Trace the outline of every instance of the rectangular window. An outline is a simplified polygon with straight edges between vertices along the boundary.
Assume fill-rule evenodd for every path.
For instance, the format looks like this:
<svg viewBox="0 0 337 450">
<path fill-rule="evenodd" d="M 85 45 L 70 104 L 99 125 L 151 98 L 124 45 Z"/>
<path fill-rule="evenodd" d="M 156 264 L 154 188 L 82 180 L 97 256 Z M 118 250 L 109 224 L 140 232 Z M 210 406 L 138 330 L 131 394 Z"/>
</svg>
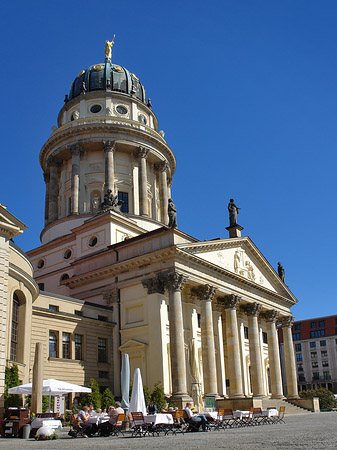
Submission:
<svg viewBox="0 0 337 450">
<path fill-rule="evenodd" d="M 312 368 L 318 368 L 318 362 L 312 362 Z"/>
<path fill-rule="evenodd" d="M 75 349 L 75 359 L 78 360 L 82 360 L 82 348 L 83 336 L 78 334 L 76 334 L 74 335 Z"/>
<path fill-rule="evenodd" d="M 322 367 L 329 367 L 329 363 L 326 359 L 325 361 L 322 361 Z"/>
<path fill-rule="evenodd" d="M 59 311 L 59 306 L 53 305 L 49 305 L 49 310 L 52 311 Z"/>
<path fill-rule="evenodd" d="M 324 329 L 322 330 L 318 330 L 312 331 L 310 332 L 310 336 L 311 338 L 318 337 L 324 337 L 325 335 L 325 331 Z"/>
<path fill-rule="evenodd" d="M 109 378 L 109 372 L 107 371 L 99 371 L 98 374 L 99 374 L 99 378 Z"/>
<path fill-rule="evenodd" d="M 315 321 L 316 322 L 311 322 L 311 326 L 310 324 L 311 328 L 317 328 L 317 322 Z"/>
<path fill-rule="evenodd" d="M 201 316 L 198 312 L 197 317 L 198 328 L 201 328 Z"/>
<path fill-rule="evenodd" d="M 321 356 L 322 358 L 326 358 L 328 356 L 328 352 L 325 350 L 323 351 L 321 351 Z"/>
<path fill-rule="evenodd" d="M 103 338 L 98 338 L 98 362 L 104 363 L 107 362 L 107 339 Z"/>
<path fill-rule="evenodd" d="M 297 369 L 298 372 L 303 372 L 303 365 L 302 364 L 298 364 Z"/>
<path fill-rule="evenodd" d="M 295 344 L 295 351 L 297 352 L 301 352 L 302 348 L 301 349 L 301 344 Z"/>
<path fill-rule="evenodd" d="M 66 359 L 70 359 L 71 358 L 70 345 L 70 333 L 67 333 L 63 332 L 62 335 L 62 358 Z"/>
<path fill-rule="evenodd" d="M 12 315 L 11 340 L 10 357 L 11 361 L 17 361 L 17 357 L 18 337 L 18 331 L 19 325 L 18 321 L 19 319 L 19 301 L 15 293 L 13 297 L 12 308 Z"/>
<path fill-rule="evenodd" d="M 118 194 L 118 200 L 120 200 L 123 202 L 120 208 L 120 211 L 124 213 L 128 213 L 129 211 L 128 197 L 128 193 L 127 192 L 123 192 L 119 191 Z"/>
<path fill-rule="evenodd" d="M 301 327 L 301 324 L 294 324 L 294 330 L 296 331 L 300 331 Z"/>
<path fill-rule="evenodd" d="M 55 331 L 49 331 L 49 357 L 56 358 L 58 357 L 58 333 Z"/>
<path fill-rule="evenodd" d="M 303 353 L 297 353 L 296 355 L 296 359 L 299 363 L 299 361 L 303 361 L 302 354 Z"/>
<path fill-rule="evenodd" d="M 319 328 L 324 328 L 325 326 L 325 320 L 320 320 L 319 323 Z"/>
<path fill-rule="evenodd" d="M 38 283 L 38 286 L 40 291 L 44 291 L 45 288 L 45 284 L 43 283 Z"/>
<path fill-rule="evenodd" d="M 297 333 L 293 334 L 293 339 L 294 341 L 299 340 L 301 339 L 300 334 L 301 333 Z"/>
<path fill-rule="evenodd" d="M 244 337 L 245 339 L 249 339 L 249 336 L 248 327 L 244 327 Z"/>
<path fill-rule="evenodd" d="M 313 372 L 313 380 L 319 380 L 319 372 Z"/>
<path fill-rule="evenodd" d="M 316 342 L 310 342 L 310 348 L 316 348 Z"/>
<path fill-rule="evenodd" d="M 323 371 L 323 378 L 326 380 L 331 380 L 331 376 L 329 371 Z"/>
<path fill-rule="evenodd" d="M 268 343 L 267 337 L 267 333 L 266 332 L 262 332 L 263 343 L 266 344 Z"/>
<path fill-rule="evenodd" d="M 326 340 L 322 340 L 321 342 L 320 340 L 320 346 L 323 347 L 321 346 L 326 346 Z"/>
<path fill-rule="evenodd" d="M 305 381 L 305 377 L 304 374 L 299 374 L 299 380 L 300 382 L 304 382 Z"/>
<path fill-rule="evenodd" d="M 317 358 L 317 352 L 311 352 L 311 358 Z"/>
</svg>

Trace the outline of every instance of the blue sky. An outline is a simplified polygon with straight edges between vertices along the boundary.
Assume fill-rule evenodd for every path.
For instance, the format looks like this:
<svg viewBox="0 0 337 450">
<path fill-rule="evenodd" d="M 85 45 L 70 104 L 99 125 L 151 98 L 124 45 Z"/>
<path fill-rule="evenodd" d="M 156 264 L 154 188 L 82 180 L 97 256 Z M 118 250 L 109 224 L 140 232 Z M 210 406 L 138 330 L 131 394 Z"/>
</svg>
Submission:
<svg viewBox="0 0 337 450">
<path fill-rule="evenodd" d="M 144 85 L 167 141 L 177 157 L 177 170 L 174 177 L 172 195 L 178 210 L 178 227 L 199 239 L 226 238 L 228 222 L 227 203 L 231 197 L 241 209 L 238 222 L 244 227 L 243 235 L 248 235 L 275 268 L 280 260 L 286 269 L 286 282 L 300 303 L 292 310 L 297 319 L 336 314 L 336 228 L 337 220 L 336 201 L 337 83 L 336 74 L 337 2 L 321 0 L 228 0 L 203 2 L 195 0 L 162 2 L 156 1 L 100 2 L 54 1 L 6 2 L 2 7 L 0 34 L 2 45 L 1 55 L 2 67 L 1 149 L 3 168 L 0 183 L 1 201 L 30 228 L 16 241 L 25 251 L 38 246 L 43 223 L 45 187 L 38 159 L 40 149 L 49 136 L 72 80 L 84 67 L 104 61 L 104 42 L 116 33 L 113 62 L 124 66 L 136 74 Z"/>
</svg>

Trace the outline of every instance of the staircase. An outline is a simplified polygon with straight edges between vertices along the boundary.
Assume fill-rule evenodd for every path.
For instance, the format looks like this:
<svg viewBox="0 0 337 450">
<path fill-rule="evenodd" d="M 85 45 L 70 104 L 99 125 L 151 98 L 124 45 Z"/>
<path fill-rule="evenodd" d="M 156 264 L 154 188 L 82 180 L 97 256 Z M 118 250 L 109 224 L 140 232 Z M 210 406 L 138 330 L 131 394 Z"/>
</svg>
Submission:
<svg viewBox="0 0 337 450">
<path fill-rule="evenodd" d="M 287 415 L 306 414 L 310 413 L 312 412 L 308 410 L 292 404 L 285 400 L 275 399 L 268 399 L 268 398 L 262 400 L 263 409 L 268 409 L 266 408 L 274 407 L 279 410 L 280 406 L 285 406 L 285 413 L 287 417 Z"/>
</svg>

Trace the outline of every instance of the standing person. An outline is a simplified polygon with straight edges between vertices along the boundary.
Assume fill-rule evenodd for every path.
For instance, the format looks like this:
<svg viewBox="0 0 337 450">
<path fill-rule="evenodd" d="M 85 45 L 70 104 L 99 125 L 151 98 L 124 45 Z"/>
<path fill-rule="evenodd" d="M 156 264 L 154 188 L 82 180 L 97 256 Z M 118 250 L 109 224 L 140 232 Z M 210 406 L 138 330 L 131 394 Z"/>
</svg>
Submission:
<svg viewBox="0 0 337 450">
<path fill-rule="evenodd" d="M 147 413 L 150 414 L 156 414 L 158 409 L 157 410 L 157 406 L 152 402 L 154 401 L 149 401 L 149 405 L 147 407 Z"/>
<path fill-rule="evenodd" d="M 185 410 L 188 417 L 189 422 L 195 422 L 198 430 L 201 424 L 202 428 L 203 431 L 207 431 L 206 427 L 207 423 L 208 422 L 206 417 L 202 414 L 194 414 L 191 409 L 192 404 L 188 402 L 185 407 L 184 410 Z"/>
<path fill-rule="evenodd" d="M 83 437 L 87 438 L 92 436 L 97 430 L 97 425 L 89 422 L 90 415 L 88 406 L 83 406 L 83 407 L 79 412 L 78 414 L 79 424 L 80 427 L 85 429 L 85 434 L 84 432 Z"/>
</svg>

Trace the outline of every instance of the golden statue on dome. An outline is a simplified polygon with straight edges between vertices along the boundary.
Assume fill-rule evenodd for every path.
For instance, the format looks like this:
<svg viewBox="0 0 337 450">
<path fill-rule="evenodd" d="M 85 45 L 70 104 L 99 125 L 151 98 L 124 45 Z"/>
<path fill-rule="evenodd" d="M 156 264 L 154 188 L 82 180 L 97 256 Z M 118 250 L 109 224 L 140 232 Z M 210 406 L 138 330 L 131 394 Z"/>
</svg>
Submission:
<svg viewBox="0 0 337 450">
<path fill-rule="evenodd" d="M 105 57 L 106 61 L 112 62 L 111 61 L 111 51 L 113 44 L 114 46 L 115 33 L 112 40 L 113 41 L 110 41 L 106 40 L 105 47 Z"/>
</svg>

